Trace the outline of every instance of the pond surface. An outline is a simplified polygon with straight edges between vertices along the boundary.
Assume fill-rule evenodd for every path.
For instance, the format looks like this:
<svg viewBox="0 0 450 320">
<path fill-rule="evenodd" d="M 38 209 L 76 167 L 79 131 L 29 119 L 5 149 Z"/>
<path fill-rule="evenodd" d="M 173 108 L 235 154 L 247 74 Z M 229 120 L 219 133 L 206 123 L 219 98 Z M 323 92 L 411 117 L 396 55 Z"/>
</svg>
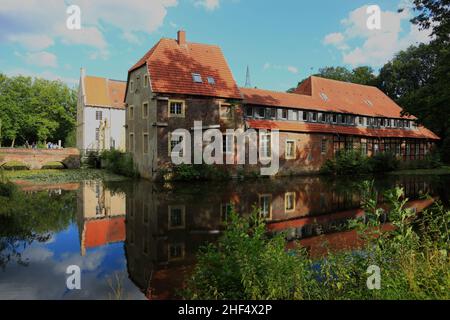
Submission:
<svg viewBox="0 0 450 320">
<path fill-rule="evenodd" d="M 352 245 L 352 235 L 341 228 L 347 220 L 361 215 L 358 182 L 353 179 L 336 181 L 318 177 L 298 177 L 285 179 L 222 183 L 170 184 L 158 185 L 146 181 L 122 182 L 85 181 L 78 183 L 21 186 L 22 190 L 9 199 L 0 197 L 0 299 L 168 299 L 177 297 L 185 274 L 191 270 L 199 247 L 218 238 L 232 206 L 240 213 L 247 214 L 257 207 L 268 220 L 268 228 L 273 232 L 286 232 L 288 240 L 298 240 L 313 254 L 320 254 L 323 240 L 338 248 Z M 390 176 L 375 179 L 375 187 L 381 191 L 398 185 L 404 187 L 411 206 L 419 210 L 431 204 L 432 200 L 423 199 L 424 193 L 439 198 L 448 206 L 450 198 L 450 176 Z M 75 264 L 81 268 L 81 290 L 68 290 L 66 285 L 67 267 Z"/>
</svg>

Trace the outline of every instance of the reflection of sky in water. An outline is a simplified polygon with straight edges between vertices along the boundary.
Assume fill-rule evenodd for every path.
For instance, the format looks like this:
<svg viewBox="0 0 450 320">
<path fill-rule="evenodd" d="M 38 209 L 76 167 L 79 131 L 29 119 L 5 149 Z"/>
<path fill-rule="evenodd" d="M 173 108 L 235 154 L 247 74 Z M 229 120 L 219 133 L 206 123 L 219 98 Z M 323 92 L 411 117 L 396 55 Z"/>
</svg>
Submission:
<svg viewBox="0 0 450 320">
<path fill-rule="evenodd" d="M 87 250 L 85 257 L 80 255 L 80 249 L 77 226 L 73 224 L 66 230 L 55 235 L 46 243 L 34 242 L 22 250 L 22 259 L 27 262 L 29 266 L 20 266 L 14 261 L 7 265 L 4 271 L 0 271 L 0 299 L 112 299 L 114 295 L 107 279 L 113 280 L 113 284 L 117 282 L 115 274 L 119 274 L 123 291 L 122 299 L 141 299 L 146 298 L 128 278 L 123 242 L 108 245 Z M 82 289 L 71 291 L 66 288 L 66 268 L 70 265 L 79 265 L 82 272 L 81 283 Z"/>
</svg>

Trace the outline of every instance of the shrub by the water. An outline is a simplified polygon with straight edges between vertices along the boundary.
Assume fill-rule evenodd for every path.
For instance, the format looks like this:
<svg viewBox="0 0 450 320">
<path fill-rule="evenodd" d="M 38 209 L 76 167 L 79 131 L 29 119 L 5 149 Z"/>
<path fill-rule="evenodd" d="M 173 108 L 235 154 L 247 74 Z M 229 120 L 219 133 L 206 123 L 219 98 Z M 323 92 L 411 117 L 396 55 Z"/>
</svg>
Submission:
<svg viewBox="0 0 450 320">
<path fill-rule="evenodd" d="M 183 164 L 174 166 L 169 170 L 162 172 L 162 175 L 165 176 L 165 179 L 175 181 L 190 181 L 199 180 L 203 181 L 212 180 L 226 180 L 230 179 L 230 174 L 225 169 L 212 165 L 208 165 L 204 164 L 198 165 Z"/>
<path fill-rule="evenodd" d="M 117 150 L 112 150 L 110 151 L 103 151 L 100 156 L 103 165 L 105 169 L 114 173 L 128 177 L 135 178 L 139 177 L 139 173 L 134 163 L 133 158 L 131 154 L 121 152 Z"/>
<path fill-rule="evenodd" d="M 439 203 L 419 215 L 412 210 L 405 207 L 407 201 L 404 197 L 403 190 L 398 188 L 387 192 L 384 197 L 388 204 L 389 210 L 388 216 L 394 228 L 383 229 L 381 222 L 385 212 L 376 201 L 378 197 L 371 183 L 365 183 L 363 190 L 363 207 L 366 213 L 364 219 L 354 220 L 348 225 L 359 234 L 362 243 L 357 249 L 334 252 L 330 251 L 324 258 L 311 258 L 303 248 L 289 251 L 285 250 L 285 241 L 282 235 L 271 237 L 267 235 L 264 221 L 260 219 L 256 213 L 249 218 L 242 218 L 233 213 L 225 233 L 217 243 L 206 246 L 198 253 L 198 262 L 192 274 L 187 281 L 183 296 L 188 299 L 235 299 L 239 300 L 272 299 L 450 299 L 450 262 L 449 258 L 450 240 L 450 211 L 444 209 Z M 368 275 L 367 271 L 370 266 L 378 266 L 381 271 L 381 290 L 369 290 L 367 286 Z"/>
</svg>

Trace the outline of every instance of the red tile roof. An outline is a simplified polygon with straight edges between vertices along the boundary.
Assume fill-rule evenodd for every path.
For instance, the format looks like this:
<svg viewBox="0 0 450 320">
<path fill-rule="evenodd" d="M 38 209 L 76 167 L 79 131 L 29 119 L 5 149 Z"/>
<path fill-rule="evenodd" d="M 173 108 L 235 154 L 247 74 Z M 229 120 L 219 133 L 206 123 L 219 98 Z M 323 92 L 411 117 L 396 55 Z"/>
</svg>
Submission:
<svg viewBox="0 0 450 320">
<path fill-rule="evenodd" d="M 126 82 L 91 76 L 87 76 L 83 78 L 84 84 L 86 101 L 86 105 L 91 106 L 100 107 L 104 107 L 120 109 L 125 109 L 124 99 L 126 87 Z"/>
<path fill-rule="evenodd" d="M 247 120 L 248 127 L 255 129 L 277 130 L 282 131 L 308 133 L 312 132 L 319 133 L 327 133 L 362 136 L 385 138 L 419 138 L 435 140 L 439 140 L 439 137 L 429 130 L 423 127 L 419 127 L 416 129 L 376 129 L 359 127 L 334 125 L 330 124 L 308 123 L 289 121 L 254 120 Z"/>
<path fill-rule="evenodd" d="M 241 88 L 244 97 L 244 101 L 249 104 L 283 107 L 332 112 L 355 114 L 376 117 L 415 119 L 415 117 L 401 117 L 402 108 L 380 90 L 376 87 L 360 85 L 351 83 L 326 79 L 313 76 L 306 80 L 296 89 L 295 93 L 287 93 L 256 89 Z"/>
<path fill-rule="evenodd" d="M 169 93 L 197 95 L 237 99 L 241 99 L 241 95 L 230 69 L 222 52 L 218 46 L 193 43 L 188 42 L 180 46 L 176 40 L 163 38 L 142 58 L 128 71 L 130 72 L 146 64 L 150 77 L 152 91 L 159 93 Z M 200 74 L 204 83 L 194 83 L 192 76 L 193 73 Z M 215 84 L 208 84 L 207 77 L 214 77 Z"/>
</svg>

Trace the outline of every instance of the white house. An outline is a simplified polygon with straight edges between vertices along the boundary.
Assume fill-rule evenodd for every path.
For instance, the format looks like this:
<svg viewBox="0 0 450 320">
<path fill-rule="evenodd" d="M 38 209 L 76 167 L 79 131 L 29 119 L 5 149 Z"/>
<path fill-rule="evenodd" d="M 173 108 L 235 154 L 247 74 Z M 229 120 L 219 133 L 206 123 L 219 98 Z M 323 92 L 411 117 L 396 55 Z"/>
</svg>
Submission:
<svg viewBox="0 0 450 320">
<path fill-rule="evenodd" d="M 77 109 L 77 146 L 82 152 L 91 151 L 97 151 L 115 149 L 125 151 L 125 110 L 124 97 L 126 89 L 126 82 L 91 76 L 86 76 L 83 68 L 81 71 Z"/>
</svg>

